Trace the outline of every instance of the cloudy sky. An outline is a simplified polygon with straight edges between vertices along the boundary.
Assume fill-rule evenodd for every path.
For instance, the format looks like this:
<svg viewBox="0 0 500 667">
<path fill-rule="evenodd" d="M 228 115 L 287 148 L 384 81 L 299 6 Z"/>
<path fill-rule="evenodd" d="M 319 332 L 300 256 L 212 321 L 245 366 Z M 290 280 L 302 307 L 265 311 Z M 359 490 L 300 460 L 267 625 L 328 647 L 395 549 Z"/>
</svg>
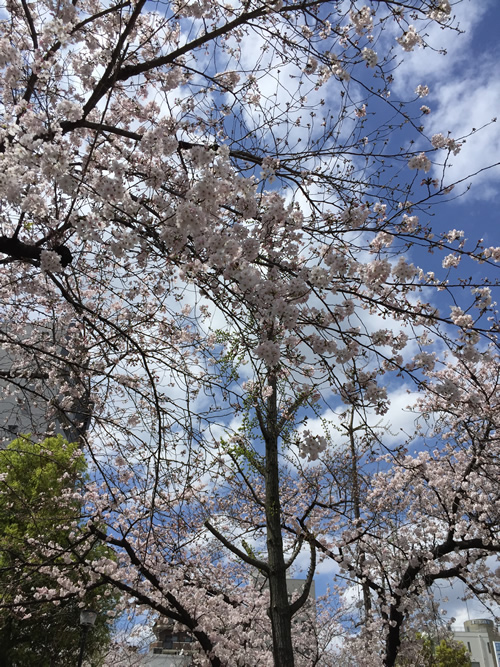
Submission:
<svg viewBox="0 0 500 667">
<path fill-rule="evenodd" d="M 440 132 L 457 138 L 468 135 L 474 128 L 479 130 L 500 114 L 500 46 L 497 29 L 500 24 L 500 3 L 496 0 L 464 0 L 454 7 L 459 26 L 465 33 L 458 35 L 435 26 L 430 32 L 430 42 L 448 53 L 444 56 L 429 49 L 418 49 L 407 55 L 404 64 L 397 73 L 396 84 L 398 88 L 412 90 L 416 79 L 429 86 L 430 94 L 425 100 L 432 112 L 424 119 L 428 136 Z M 492 124 L 468 138 L 459 155 L 453 158 L 453 166 L 450 170 L 450 180 L 466 179 L 464 185 L 471 183 L 470 190 L 435 217 L 439 228 L 464 228 L 471 238 L 481 235 L 487 243 L 498 244 L 498 212 L 500 167 L 481 172 L 472 180 L 465 177 L 481 171 L 493 163 L 500 162 L 500 117 L 498 122 Z"/>
<path fill-rule="evenodd" d="M 398 52 L 405 61 L 396 69 L 393 90 L 395 98 L 412 99 L 417 85 L 427 85 L 431 93 L 423 101 L 430 109 L 430 113 L 422 118 L 427 138 L 438 133 L 466 141 L 460 153 L 451 159 L 452 164 L 447 174 L 447 183 L 460 181 L 445 206 L 438 205 L 432 211 L 431 223 L 437 232 L 462 228 L 470 242 L 482 237 L 486 245 L 499 245 L 498 211 L 500 167 L 487 168 L 500 160 L 500 122 L 492 124 L 492 119 L 500 115 L 500 78 L 498 71 L 500 56 L 497 28 L 500 23 L 500 2 L 496 0 L 464 0 L 453 5 L 459 31 L 443 30 L 439 25 L 430 25 L 425 39 L 433 48 L 417 48 L 411 53 Z M 459 600 L 461 589 L 457 586 L 441 593 L 442 606 L 448 610 L 448 617 L 455 616 L 460 627 L 468 617 L 487 616 L 486 610 L 472 601 L 466 605 Z M 403 409 L 411 401 L 403 388 L 393 395 L 393 407 L 388 417 L 396 440 L 400 433 L 412 431 L 414 415 Z M 278 105 L 278 97 L 286 98 L 286 92 L 274 75 L 258 80 L 261 90 L 272 106 Z M 252 42 L 242 55 L 242 65 L 251 69 L 259 45 L 252 34 Z M 316 582 L 319 594 L 331 577 L 332 564 L 322 567 Z M 257 114 L 249 104 L 242 112 L 247 123 L 260 123 Z M 291 62 L 286 70 L 280 69 L 280 82 L 300 73 Z M 234 65 L 224 56 L 213 66 L 220 72 L 230 70 Z M 428 255 L 411 259 L 429 269 Z M 396 36 L 402 32 L 394 27 L 394 34 L 388 32 L 385 38 L 394 42 Z M 483 275 L 487 267 L 482 266 L 473 268 L 477 276 Z M 310 103 L 314 102 L 314 84 L 308 92 Z M 231 93 L 223 93 L 224 100 L 229 104 L 232 100 Z M 432 175 L 439 178 L 441 170 L 436 166 Z M 317 98 L 324 97 L 325 89 L 318 89 Z M 300 136 L 301 129 L 298 124 L 292 131 Z M 422 143 L 421 149 L 429 149 L 429 144 Z M 229 115 L 228 124 L 236 122 Z M 308 426 L 314 432 L 312 419 Z"/>
<path fill-rule="evenodd" d="M 429 86 L 430 93 L 423 101 L 432 111 L 424 117 L 425 133 L 429 138 L 437 132 L 457 138 L 468 137 L 460 153 L 453 157 L 447 177 L 448 182 L 463 181 L 455 189 L 447 204 L 434 208 L 431 223 L 436 232 L 462 228 L 471 243 L 482 237 L 486 246 L 500 244 L 498 209 L 500 201 L 500 167 L 487 168 L 500 161 L 500 44 L 498 40 L 498 27 L 500 23 L 500 3 L 496 0 L 464 0 L 453 7 L 461 34 L 434 26 L 429 29 L 428 40 L 435 48 L 418 49 L 405 55 L 405 60 L 395 73 L 394 94 L 401 99 L 411 98 L 417 84 Z M 460 598 L 463 593 L 463 586 L 456 582 L 450 586 L 444 586 L 435 596 L 447 618 L 455 618 L 454 629 L 461 630 L 466 619 L 491 617 L 490 611 L 476 601 L 463 602 Z M 394 398 L 392 408 L 388 416 L 393 425 L 392 433 L 412 432 L 414 415 L 404 410 L 410 399 L 401 390 Z M 336 569 L 331 562 L 319 567 L 315 589 L 320 595 Z M 322 430 L 318 419 L 317 430 L 312 420 L 307 426 L 314 432 Z M 485 275 L 485 265 L 475 268 L 476 276 Z M 434 167 L 433 177 L 440 177 L 439 168 Z M 308 561 L 304 554 L 304 567 Z M 447 51 L 444 56 L 439 50 Z M 498 122 L 491 122 L 498 116 Z"/>
</svg>

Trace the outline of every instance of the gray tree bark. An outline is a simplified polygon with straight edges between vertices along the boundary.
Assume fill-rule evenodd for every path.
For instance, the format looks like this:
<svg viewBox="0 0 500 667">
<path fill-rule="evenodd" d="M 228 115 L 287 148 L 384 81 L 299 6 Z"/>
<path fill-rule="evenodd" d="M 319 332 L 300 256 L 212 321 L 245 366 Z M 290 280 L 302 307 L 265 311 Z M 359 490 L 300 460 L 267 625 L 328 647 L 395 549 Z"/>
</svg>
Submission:
<svg viewBox="0 0 500 667">
<path fill-rule="evenodd" d="M 267 399 L 266 426 L 263 433 L 265 441 L 266 458 L 265 477 L 266 491 L 265 495 L 269 575 L 270 603 L 269 611 L 272 627 L 274 667 L 294 667 L 294 655 L 292 641 L 291 621 L 292 617 L 288 599 L 286 569 L 281 528 L 281 509 L 280 498 L 278 434 L 277 385 L 275 376 L 271 376 L 269 383 L 274 393 Z"/>
</svg>

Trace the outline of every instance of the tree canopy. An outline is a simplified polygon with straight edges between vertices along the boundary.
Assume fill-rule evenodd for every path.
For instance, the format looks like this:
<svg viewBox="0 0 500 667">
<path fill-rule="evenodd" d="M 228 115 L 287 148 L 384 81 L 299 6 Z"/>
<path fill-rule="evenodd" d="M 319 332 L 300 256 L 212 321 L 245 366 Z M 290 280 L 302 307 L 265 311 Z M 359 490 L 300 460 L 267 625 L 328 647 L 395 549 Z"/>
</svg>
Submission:
<svg viewBox="0 0 500 667">
<path fill-rule="evenodd" d="M 478 133 L 473 127 L 465 136 L 428 132 L 427 82 L 413 81 L 410 92 L 396 86 L 400 59 L 432 50 L 432 28 L 459 32 L 449 0 L 338 2 L 322 0 L 218 0 L 31 2 L 12 0 L 0 25 L 1 301 L 0 342 L 8 360 L 0 373 L 9 405 L 28 404 L 43 414 L 50 433 L 64 419 L 78 430 L 90 470 L 78 500 L 81 520 L 43 545 L 45 599 L 65 601 L 105 582 L 123 594 L 124 608 L 167 619 L 196 639 L 198 664 L 284 667 L 338 664 L 333 635 L 352 664 L 394 667 L 402 641 L 429 616 L 439 584 L 456 578 L 487 603 L 498 598 L 498 572 L 489 568 L 488 557 L 499 552 L 498 323 L 494 292 L 500 249 L 446 225 L 440 211 L 464 186 L 448 180 L 449 164 Z M 331 588 L 318 598 L 315 619 L 304 614 L 313 579 L 320 570 L 331 572 Z M 393 434 L 389 423 L 408 405 L 414 416 L 408 432 Z M 289 599 L 286 577 L 302 574 L 305 586 Z M 105 542 L 114 552 L 89 557 L 95 541 Z M 22 610 L 32 596 L 27 592 L 13 604 Z M 72 578 L 64 579 L 65 557 L 71 561 Z"/>
</svg>

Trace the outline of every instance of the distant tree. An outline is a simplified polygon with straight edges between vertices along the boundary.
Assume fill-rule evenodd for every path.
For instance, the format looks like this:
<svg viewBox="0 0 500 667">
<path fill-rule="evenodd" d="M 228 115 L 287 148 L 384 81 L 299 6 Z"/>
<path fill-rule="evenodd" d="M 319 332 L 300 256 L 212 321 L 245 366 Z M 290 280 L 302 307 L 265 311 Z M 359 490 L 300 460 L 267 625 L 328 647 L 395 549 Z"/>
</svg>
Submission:
<svg viewBox="0 0 500 667">
<path fill-rule="evenodd" d="M 39 592 L 47 588 L 50 563 L 44 556 L 46 545 L 56 542 L 62 550 L 68 543 L 68 536 L 74 525 L 80 521 L 81 511 L 78 486 L 86 468 L 85 460 L 77 445 L 68 443 L 62 437 L 48 438 L 41 443 L 33 443 L 28 436 L 21 436 L 0 453 L 0 601 L 4 606 L 0 611 L 0 666 L 5 667 L 62 667 L 74 663 L 80 641 L 79 613 L 82 607 L 92 607 L 99 612 L 94 629 L 88 634 L 86 654 L 92 657 L 92 666 L 101 664 L 100 657 L 110 642 L 110 629 L 106 612 L 117 596 L 98 586 L 90 590 L 87 594 L 54 601 L 40 600 Z M 59 567 L 63 561 L 66 566 L 64 588 L 70 588 L 75 557 L 61 552 L 52 564 Z M 105 553 L 107 547 L 95 542 L 85 548 L 89 560 Z M 16 607 L 16 600 L 29 597 L 34 603 L 28 607 Z"/>
<path fill-rule="evenodd" d="M 471 663 L 470 656 L 465 646 L 459 642 L 442 639 L 436 647 L 435 654 L 435 663 L 436 667 L 470 667 Z"/>
</svg>

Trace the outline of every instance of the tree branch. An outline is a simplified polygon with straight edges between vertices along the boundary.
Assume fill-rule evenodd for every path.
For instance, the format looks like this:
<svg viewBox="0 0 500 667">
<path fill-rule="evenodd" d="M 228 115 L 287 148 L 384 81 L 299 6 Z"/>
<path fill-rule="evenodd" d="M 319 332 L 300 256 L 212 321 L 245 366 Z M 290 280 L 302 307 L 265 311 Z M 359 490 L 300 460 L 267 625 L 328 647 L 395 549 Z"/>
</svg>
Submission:
<svg viewBox="0 0 500 667">
<path fill-rule="evenodd" d="M 40 261 L 41 252 L 45 249 L 40 246 L 27 244 L 14 237 L 0 236 L 0 252 L 14 259 Z M 63 268 L 72 263 L 73 256 L 68 247 L 64 245 L 58 245 L 47 249 L 58 254 L 61 259 L 61 264 Z"/>
<path fill-rule="evenodd" d="M 229 550 L 245 562 L 253 567 L 254 567 L 267 574 L 269 573 L 269 566 L 265 562 L 251 557 L 247 554 L 239 549 L 225 538 L 217 529 L 210 524 L 208 520 L 204 524 L 207 529 Z"/>
</svg>

